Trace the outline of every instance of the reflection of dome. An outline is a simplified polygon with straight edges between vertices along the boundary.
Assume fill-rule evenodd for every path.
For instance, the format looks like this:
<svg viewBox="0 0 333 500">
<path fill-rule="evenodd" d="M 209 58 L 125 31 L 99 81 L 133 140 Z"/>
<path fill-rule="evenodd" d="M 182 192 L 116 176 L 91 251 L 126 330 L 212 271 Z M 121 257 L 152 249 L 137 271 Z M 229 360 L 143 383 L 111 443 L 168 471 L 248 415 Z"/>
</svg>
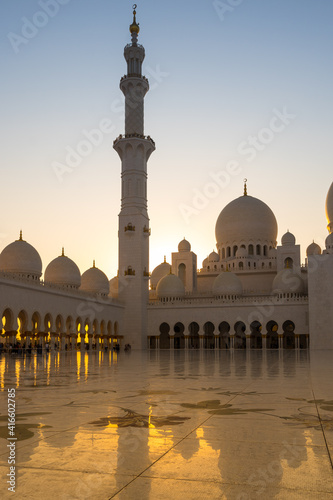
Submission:
<svg viewBox="0 0 333 500">
<path fill-rule="evenodd" d="M 296 244 L 296 240 L 295 236 L 291 233 L 290 234 L 289 230 L 282 236 L 281 241 L 281 243 L 283 246 L 288 245 L 294 245 Z"/>
<path fill-rule="evenodd" d="M 300 275 L 296 273 L 290 268 L 287 268 L 280 271 L 275 277 L 273 281 L 272 288 L 273 293 L 304 293 L 304 283 Z"/>
<path fill-rule="evenodd" d="M 333 252 L 333 232 L 329 235 L 328 235 L 325 241 L 325 245 L 328 252 L 329 250 L 329 253 Z"/>
<path fill-rule="evenodd" d="M 158 298 L 177 297 L 183 297 L 185 294 L 185 288 L 183 283 L 180 278 L 172 274 L 168 274 L 168 275 L 163 277 L 159 282 L 156 289 L 157 294 Z"/>
<path fill-rule="evenodd" d="M 155 268 L 152 272 L 150 279 L 150 284 L 152 289 L 156 289 L 156 287 L 159 281 L 170 272 L 171 267 L 169 263 L 166 262 L 166 258 L 165 258 L 163 263 L 162 263 Z"/>
<path fill-rule="evenodd" d="M 20 235 L 20 239 L 15 241 L 4 248 L 0 255 L 0 270 L 4 272 L 13 273 L 23 276 L 27 278 L 38 279 L 42 273 L 42 262 L 38 252 L 36 251 L 34 247 L 22 239 L 22 232 Z"/>
<path fill-rule="evenodd" d="M 72 288 L 79 288 L 81 283 L 81 278 L 80 271 L 76 263 L 64 255 L 64 249 L 62 255 L 54 259 L 47 267 L 44 274 L 44 282 L 50 283 L 61 286 Z"/>
<path fill-rule="evenodd" d="M 243 292 L 242 284 L 240 280 L 234 273 L 230 272 L 223 272 L 218 276 L 216 277 L 213 284 L 212 291 L 215 296 L 228 295 L 241 295 Z"/>
<path fill-rule="evenodd" d="M 321 253 L 321 247 L 317 244 L 314 242 L 307 247 L 306 254 L 307 256 L 314 255 L 320 255 Z"/>
<path fill-rule="evenodd" d="M 236 254 L 236 258 L 243 258 L 248 256 L 248 253 L 246 249 L 247 248 L 241 247 L 237 250 Z"/>
<path fill-rule="evenodd" d="M 181 252 L 190 252 L 191 250 L 191 246 L 189 242 L 184 238 L 179 244 L 178 247 L 178 251 Z"/>
<path fill-rule="evenodd" d="M 208 256 L 208 261 L 211 262 L 219 262 L 220 259 L 219 254 L 214 251 Z"/>
<path fill-rule="evenodd" d="M 244 195 L 234 200 L 225 207 L 221 212 L 217 220 L 215 230 L 218 247 L 230 245 L 236 242 L 243 241 L 246 243 L 259 241 L 274 246 L 276 245 L 277 231 L 277 223 L 274 215 L 272 211 L 265 203 L 258 199 L 250 196 Z"/>
<path fill-rule="evenodd" d="M 333 231 L 333 183 L 332 183 L 327 194 L 325 207 L 326 211 L 326 215 L 328 224 L 327 227 L 330 233 L 332 233 Z"/>
<path fill-rule="evenodd" d="M 106 275 L 102 271 L 95 267 L 95 260 L 93 266 L 93 267 L 84 272 L 81 277 L 81 284 L 80 289 L 91 293 L 100 293 L 106 296 L 109 292 L 109 281 Z"/>
<path fill-rule="evenodd" d="M 109 296 L 112 298 L 116 299 L 118 298 L 119 280 L 118 276 L 117 276 L 113 278 L 112 278 L 109 283 Z"/>
</svg>

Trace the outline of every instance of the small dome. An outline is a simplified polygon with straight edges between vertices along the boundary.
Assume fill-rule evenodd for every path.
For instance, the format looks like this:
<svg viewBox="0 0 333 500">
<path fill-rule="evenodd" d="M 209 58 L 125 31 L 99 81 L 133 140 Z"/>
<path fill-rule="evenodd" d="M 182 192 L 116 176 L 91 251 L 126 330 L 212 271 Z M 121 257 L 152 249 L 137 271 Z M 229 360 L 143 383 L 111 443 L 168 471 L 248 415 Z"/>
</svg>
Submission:
<svg viewBox="0 0 333 500">
<path fill-rule="evenodd" d="M 42 262 L 39 254 L 34 247 L 22 239 L 22 231 L 20 234 L 20 239 L 15 241 L 4 248 L 0 255 L 0 270 L 4 272 L 12 273 L 26 277 L 36 278 L 40 278 L 42 271 Z"/>
<path fill-rule="evenodd" d="M 333 251 L 333 233 L 332 233 L 328 235 L 325 241 L 325 245 L 327 250 L 332 251 Z"/>
<path fill-rule="evenodd" d="M 277 250 L 274 248 L 270 248 L 272 249 L 269 249 L 268 253 L 268 257 L 271 258 L 276 258 L 277 254 Z"/>
<path fill-rule="evenodd" d="M 183 297 L 185 294 L 185 288 L 183 283 L 180 278 L 173 274 L 169 274 L 163 277 L 159 282 L 156 289 L 157 294 L 158 298 L 179 297 Z"/>
<path fill-rule="evenodd" d="M 118 298 L 119 288 L 119 280 L 118 276 L 116 276 L 110 280 L 109 285 L 109 297 L 116 299 Z"/>
<path fill-rule="evenodd" d="M 152 272 L 150 279 L 150 284 L 152 289 L 156 289 L 158 282 L 165 276 L 170 273 L 171 266 L 167 261 L 166 263 L 166 258 L 165 258 L 163 263 L 162 263 L 155 268 Z"/>
<path fill-rule="evenodd" d="M 328 223 L 327 228 L 330 233 L 332 233 L 333 231 L 333 183 L 332 183 L 327 194 L 325 208 L 327 221 Z"/>
<path fill-rule="evenodd" d="M 81 284 L 81 278 L 80 271 L 77 265 L 72 260 L 65 256 L 63 251 L 61 256 L 58 257 L 51 261 L 47 267 L 44 274 L 44 282 L 54 284 L 60 286 L 72 288 L 79 288 Z"/>
<path fill-rule="evenodd" d="M 241 247 L 237 250 L 236 254 L 236 258 L 240 258 L 247 257 L 248 255 L 248 253 L 246 249 L 247 248 Z"/>
<path fill-rule="evenodd" d="M 211 262 L 219 262 L 220 259 L 219 254 L 214 251 L 208 256 L 208 261 Z"/>
<path fill-rule="evenodd" d="M 223 272 L 216 277 L 213 284 L 212 291 L 215 296 L 230 295 L 242 295 L 243 291 L 242 283 L 238 277 L 234 273 L 230 272 Z"/>
<path fill-rule="evenodd" d="M 321 247 L 317 244 L 314 242 L 307 247 L 306 253 L 307 257 L 311 255 L 320 255 L 321 253 Z"/>
<path fill-rule="evenodd" d="M 208 256 L 207 258 L 203 260 L 202 264 L 202 268 L 207 268 L 207 267 L 209 263 Z"/>
<path fill-rule="evenodd" d="M 301 276 L 291 269 L 287 268 L 280 271 L 275 277 L 273 281 L 272 287 L 272 291 L 274 294 L 283 293 L 304 293 L 304 282 Z"/>
<path fill-rule="evenodd" d="M 282 236 L 281 241 L 281 243 L 283 246 L 288 245 L 294 245 L 296 244 L 296 240 L 295 236 L 291 233 L 290 234 L 289 230 Z"/>
<path fill-rule="evenodd" d="M 178 247 L 178 251 L 181 252 L 190 252 L 191 250 L 191 246 L 189 242 L 184 238 L 179 244 Z"/>
<path fill-rule="evenodd" d="M 95 260 L 93 266 L 93 267 L 84 272 L 81 277 L 81 284 L 80 289 L 84 291 L 89 292 L 94 294 L 99 293 L 106 295 L 109 293 L 109 281 L 106 275 L 99 269 L 95 267 Z"/>
</svg>

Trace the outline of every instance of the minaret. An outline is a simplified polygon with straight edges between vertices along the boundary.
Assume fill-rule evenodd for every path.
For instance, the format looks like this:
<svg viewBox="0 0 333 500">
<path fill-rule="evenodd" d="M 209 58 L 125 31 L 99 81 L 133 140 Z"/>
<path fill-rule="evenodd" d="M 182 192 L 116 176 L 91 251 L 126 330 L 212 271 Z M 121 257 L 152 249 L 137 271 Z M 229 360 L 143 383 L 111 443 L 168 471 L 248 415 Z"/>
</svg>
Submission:
<svg viewBox="0 0 333 500">
<path fill-rule="evenodd" d="M 149 295 L 148 287 L 149 277 L 149 240 L 150 232 L 147 205 L 147 162 L 151 154 L 155 149 L 154 140 L 144 135 L 144 98 L 149 89 L 148 80 L 142 74 L 142 64 L 145 57 L 145 48 L 137 43 L 140 29 L 136 21 L 135 4 L 133 15 L 133 22 L 130 27 L 132 43 L 127 45 L 124 50 L 124 56 L 127 62 L 127 75 L 121 78 L 120 87 L 125 97 L 125 135 L 120 135 L 114 142 L 114 148 L 119 155 L 122 162 L 121 210 L 119 216 L 119 299 L 125 303 L 124 319 L 121 333 L 134 349 L 147 349 L 147 307 Z"/>
</svg>

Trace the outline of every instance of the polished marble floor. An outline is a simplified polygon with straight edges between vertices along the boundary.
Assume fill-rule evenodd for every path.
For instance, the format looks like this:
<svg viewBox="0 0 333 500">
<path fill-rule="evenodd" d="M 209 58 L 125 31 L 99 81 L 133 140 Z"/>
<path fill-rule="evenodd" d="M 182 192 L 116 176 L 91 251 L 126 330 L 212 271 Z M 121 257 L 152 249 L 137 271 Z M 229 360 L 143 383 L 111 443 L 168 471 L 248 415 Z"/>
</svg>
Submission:
<svg viewBox="0 0 333 500">
<path fill-rule="evenodd" d="M 222 499 L 234 500 L 271 499 L 333 499 L 333 352 L 281 351 L 216 352 L 212 351 L 145 352 L 95 353 L 60 353 L 26 357 L 3 355 L 0 360 L 1 405 L 0 410 L 0 498 L 12 498 L 13 493 L 7 491 L 8 457 L 7 388 L 16 388 L 16 494 L 19 499 L 167 500 Z"/>
</svg>

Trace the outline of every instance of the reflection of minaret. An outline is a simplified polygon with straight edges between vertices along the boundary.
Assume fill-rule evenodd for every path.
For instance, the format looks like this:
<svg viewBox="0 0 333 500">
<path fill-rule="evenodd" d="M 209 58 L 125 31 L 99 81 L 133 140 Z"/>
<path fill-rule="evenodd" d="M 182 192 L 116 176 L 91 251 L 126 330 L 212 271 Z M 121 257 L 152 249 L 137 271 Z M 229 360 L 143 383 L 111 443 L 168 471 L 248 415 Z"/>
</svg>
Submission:
<svg viewBox="0 0 333 500">
<path fill-rule="evenodd" d="M 136 22 L 136 13 L 134 9 L 134 18 L 130 30 L 133 42 L 125 47 L 124 54 L 127 64 L 127 74 L 121 79 L 120 87 L 125 97 L 125 135 L 120 135 L 114 142 L 114 148 L 118 153 L 122 162 L 122 186 L 121 209 L 119 216 L 119 299 L 125 303 L 125 309 L 124 320 L 121 333 L 132 346 L 137 349 L 146 348 L 147 338 L 147 312 L 149 269 L 149 237 L 150 233 L 147 206 L 147 162 L 151 154 L 155 149 L 154 141 L 149 137 L 144 136 L 144 97 L 149 89 L 148 81 L 142 74 L 142 65 L 145 55 L 145 49 L 137 43 L 139 30 L 139 26 Z"/>
</svg>

